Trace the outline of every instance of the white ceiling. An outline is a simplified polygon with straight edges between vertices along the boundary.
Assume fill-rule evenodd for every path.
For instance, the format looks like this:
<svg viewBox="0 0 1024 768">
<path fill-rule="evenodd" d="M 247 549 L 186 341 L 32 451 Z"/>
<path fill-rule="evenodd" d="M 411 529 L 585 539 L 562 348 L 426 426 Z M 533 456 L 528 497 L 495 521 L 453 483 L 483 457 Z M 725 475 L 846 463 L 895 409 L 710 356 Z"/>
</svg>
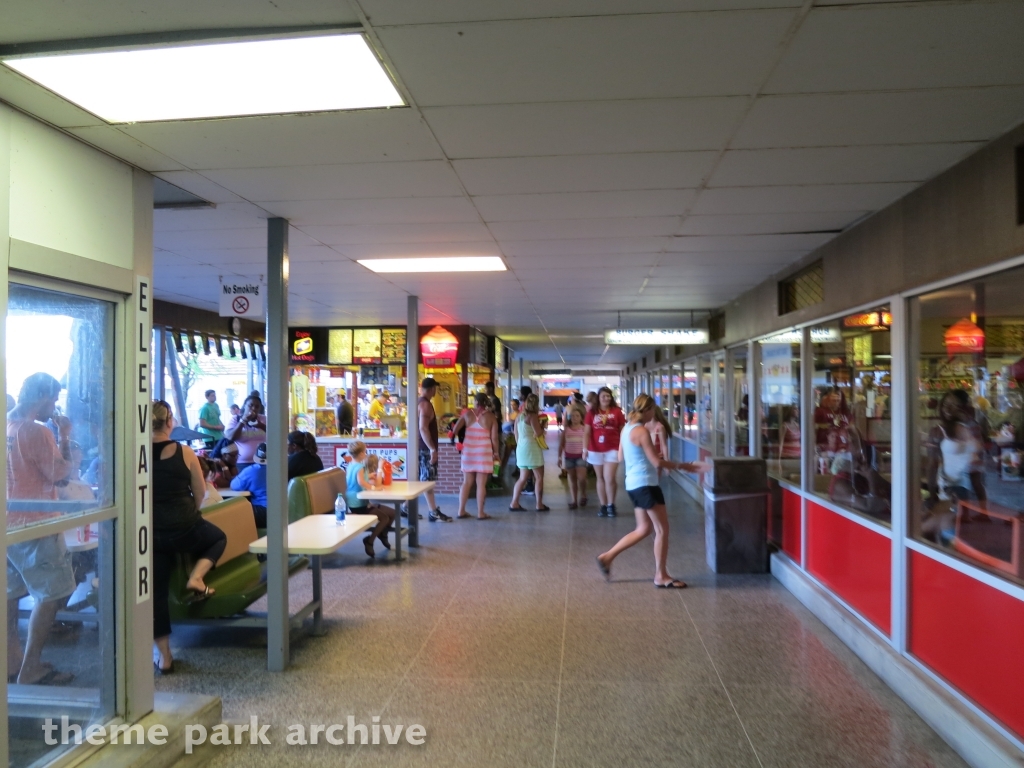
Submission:
<svg viewBox="0 0 1024 768">
<path fill-rule="evenodd" d="M 155 283 L 158 297 L 213 310 L 218 275 L 259 275 L 264 268 L 267 216 L 291 220 L 291 319 L 294 324 L 404 323 L 407 294 L 420 295 L 424 322 L 470 323 L 503 336 L 527 359 L 589 366 L 625 362 L 640 353 L 630 348 L 607 349 L 594 337 L 628 310 L 716 308 L 835 236 L 838 231 L 896 200 L 1024 119 L 1024 2 L 816 2 L 777 0 L 338 0 L 217 1 L 96 0 L 77 5 L 58 0 L 4 0 L 0 44 L 191 29 L 363 23 L 412 105 L 404 109 L 110 126 L 0 66 L 0 98 L 213 203 L 215 210 L 156 210 Z M 510 272 L 474 275 L 373 275 L 353 261 L 367 256 L 503 255 Z"/>
</svg>

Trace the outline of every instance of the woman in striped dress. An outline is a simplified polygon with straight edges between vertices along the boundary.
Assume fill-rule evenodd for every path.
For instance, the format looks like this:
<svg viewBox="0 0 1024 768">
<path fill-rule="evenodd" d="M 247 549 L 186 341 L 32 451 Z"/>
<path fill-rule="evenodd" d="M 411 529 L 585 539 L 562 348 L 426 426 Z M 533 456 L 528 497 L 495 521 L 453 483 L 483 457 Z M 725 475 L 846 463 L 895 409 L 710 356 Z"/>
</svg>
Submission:
<svg viewBox="0 0 1024 768">
<path fill-rule="evenodd" d="M 456 434 L 465 425 L 465 435 L 461 457 L 461 467 L 464 474 L 464 480 L 460 492 L 459 518 L 472 517 L 466 511 L 466 506 L 475 481 L 477 488 L 477 518 L 483 520 L 492 517 L 484 512 L 487 481 L 499 456 L 498 423 L 490 408 L 490 401 L 487 395 L 483 392 L 475 394 L 475 406 L 463 414 L 452 430 L 452 434 Z"/>
</svg>

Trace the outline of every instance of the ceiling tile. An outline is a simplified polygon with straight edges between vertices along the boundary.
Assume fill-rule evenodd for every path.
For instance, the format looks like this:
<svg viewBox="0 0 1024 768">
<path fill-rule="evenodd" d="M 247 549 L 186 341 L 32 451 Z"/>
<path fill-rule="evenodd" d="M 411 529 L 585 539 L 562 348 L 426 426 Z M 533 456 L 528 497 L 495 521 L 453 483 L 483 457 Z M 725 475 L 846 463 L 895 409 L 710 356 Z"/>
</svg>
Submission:
<svg viewBox="0 0 1024 768">
<path fill-rule="evenodd" d="M 276 215 L 289 219 L 293 226 L 319 225 L 392 224 L 464 222 L 480 222 L 480 215 L 467 197 L 455 197 L 379 198 L 367 199 L 271 201 L 261 203 L 262 207 Z"/>
<path fill-rule="evenodd" d="M 154 210 L 154 230 L 160 232 L 187 230 L 236 229 L 240 228 L 266 227 L 267 214 L 259 208 L 249 203 L 225 203 L 212 208 L 167 208 Z"/>
<path fill-rule="evenodd" d="M 1013 2 L 926 3 L 920 2 L 812 10 L 767 85 L 766 92 L 803 92 L 885 90 L 1014 84 L 1024 83 L 1024 58 L 1021 54 L 1020 30 L 1024 28 L 1024 4 Z"/>
<path fill-rule="evenodd" d="M 217 204 L 226 203 L 236 203 L 245 202 L 243 198 L 207 177 L 193 171 L 166 171 L 153 174 L 209 202 Z"/>
<path fill-rule="evenodd" d="M 978 89 L 951 89 L 874 93 L 773 96 L 758 98 L 730 146 L 735 149 L 863 145 L 901 145 L 923 143 L 945 143 L 988 140 L 1024 120 L 1024 85 Z"/>
<path fill-rule="evenodd" d="M 430 160 L 442 158 L 441 150 L 420 117 L 411 109 L 397 108 L 290 115 L 278 115 L 205 120 L 140 123 L 121 127 L 124 132 L 193 169 L 211 169 L 325 165 L 353 163 Z M 285 137 L 302 137 L 291 141 Z"/>
<path fill-rule="evenodd" d="M 501 252 L 493 240 L 483 241 L 449 242 L 417 242 L 395 243 L 382 242 L 378 243 L 350 243 L 343 246 L 337 246 L 337 250 L 353 259 L 399 257 L 486 255 L 500 256 Z"/>
<path fill-rule="evenodd" d="M 607 17 L 589 15 L 570 18 L 384 28 L 378 34 L 399 76 L 420 106 L 550 102 L 730 95 L 745 95 L 756 91 L 769 72 L 779 44 L 794 15 L 788 10 L 627 15 Z"/>
<path fill-rule="evenodd" d="M 151 172 L 184 170 L 185 166 L 130 136 L 113 126 L 98 125 L 68 128 L 68 132 L 85 142 L 144 170 Z"/>
<path fill-rule="evenodd" d="M 485 195 L 628 190 L 680 189 L 698 187 L 710 171 L 719 153 L 714 151 L 695 151 L 691 152 L 643 152 L 628 154 L 573 155 L 540 157 L 491 158 L 454 160 L 454 168 L 471 195 Z"/>
<path fill-rule="evenodd" d="M 518 195 L 482 196 L 472 198 L 476 207 L 488 222 L 555 219 L 612 218 L 647 216 L 679 216 L 695 198 L 695 190 L 645 190 L 638 191 L 569 193 Z"/>
<path fill-rule="evenodd" d="M 712 252 L 716 251 L 733 252 L 766 251 L 793 251 L 802 249 L 809 250 L 820 246 L 833 238 L 832 234 L 763 234 L 759 235 L 731 236 L 682 236 L 672 238 L 666 249 L 675 252 Z"/>
<path fill-rule="evenodd" d="M 787 149 L 741 150 L 727 152 L 711 178 L 710 186 L 756 186 L 924 181 L 946 169 L 981 146 L 981 143 L 964 143 L 909 146 L 882 146 Z"/>
<path fill-rule="evenodd" d="M 826 212 L 751 214 L 696 216 L 687 217 L 680 230 L 681 235 L 747 235 L 818 232 L 837 232 L 866 215 L 868 211 L 831 211 Z"/>
<path fill-rule="evenodd" d="M 587 102 L 428 108 L 423 111 L 447 155 L 452 159 L 605 153 L 722 149 L 749 101 L 744 97 L 681 99 Z"/>
<path fill-rule="evenodd" d="M 304 226 L 303 231 L 315 240 L 328 245 L 340 245 L 366 243 L 406 243 L 441 242 L 446 243 L 485 240 L 489 235 L 487 228 L 482 222 L 464 222 L 459 223 L 375 224 L 330 227 L 322 226 Z M 493 252 L 493 246 L 487 250 Z"/>
<path fill-rule="evenodd" d="M 675 216 L 668 217 L 581 219 L 570 219 L 543 221 L 512 221 L 496 222 L 490 225 L 491 232 L 500 240 L 543 240 L 552 239 L 599 238 L 603 237 L 614 238 L 671 235 L 676 231 L 679 225 L 679 218 Z"/>
<path fill-rule="evenodd" d="M 256 168 L 228 169 L 204 171 L 206 177 L 248 200 L 255 201 L 277 201 L 323 199 L 457 196 L 463 193 L 458 180 L 448 164 L 443 161 L 408 162 L 303 166 L 280 168 Z"/>
<path fill-rule="evenodd" d="M 592 254 L 622 254 L 658 252 L 669 245 L 670 237 L 624 237 L 596 238 L 592 236 L 572 239 L 544 240 L 527 240 L 501 239 L 500 244 L 503 252 L 510 257 L 587 255 Z"/>
<path fill-rule="evenodd" d="M 888 183 L 884 184 L 842 184 L 793 186 L 713 188 L 702 190 L 692 209 L 693 214 L 745 214 L 792 213 L 818 211 L 877 210 L 904 196 L 917 187 L 916 183 Z"/>
</svg>

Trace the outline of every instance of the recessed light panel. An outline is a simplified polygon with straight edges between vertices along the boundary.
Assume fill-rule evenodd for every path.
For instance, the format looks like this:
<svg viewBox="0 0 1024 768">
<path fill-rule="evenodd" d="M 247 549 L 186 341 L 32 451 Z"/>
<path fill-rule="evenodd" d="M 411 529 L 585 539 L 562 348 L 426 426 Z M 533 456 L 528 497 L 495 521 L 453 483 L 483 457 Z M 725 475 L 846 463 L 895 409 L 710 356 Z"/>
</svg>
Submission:
<svg viewBox="0 0 1024 768">
<path fill-rule="evenodd" d="M 465 272 L 487 272 L 506 271 L 506 266 L 500 257 L 492 256 L 472 256 L 466 257 L 406 258 L 357 260 L 360 264 L 377 273 L 416 273 L 437 272 L 442 273 Z"/>
<path fill-rule="evenodd" d="M 39 55 L 5 59 L 4 64 L 107 121 L 117 123 L 379 108 L 405 104 L 362 34 L 337 34 L 321 36 L 162 47 L 131 50 Z"/>
</svg>

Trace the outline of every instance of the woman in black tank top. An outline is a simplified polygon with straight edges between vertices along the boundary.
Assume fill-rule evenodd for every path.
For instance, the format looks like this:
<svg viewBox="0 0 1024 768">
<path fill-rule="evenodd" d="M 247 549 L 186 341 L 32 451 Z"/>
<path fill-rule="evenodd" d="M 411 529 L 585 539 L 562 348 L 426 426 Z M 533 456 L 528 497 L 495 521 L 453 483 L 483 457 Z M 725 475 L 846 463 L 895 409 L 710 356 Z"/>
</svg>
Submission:
<svg viewBox="0 0 1024 768">
<path fill-rule="evenodd" d="M 204 519 L 198 510 L 205 495 L 205 483 L 197 458 L 191 449 L 170 440 L 170 432 L 174 425 L 173 413 L 165 401 L 154 401 L 152 405 L 153 550 L 154 640 L 160 659 L 153 663 L 160 674 L 173 673 L 173 659 L 168 642 L 171 630 L 168 600 L 171 575 L 177 555 L 189 555 L 196 560 L 185 587 L 198 599 L 204 599 L 214 593 L 203 580 L 223 553 L 226 545 L 226 536 L 219 528 Z"/>
</svg>

